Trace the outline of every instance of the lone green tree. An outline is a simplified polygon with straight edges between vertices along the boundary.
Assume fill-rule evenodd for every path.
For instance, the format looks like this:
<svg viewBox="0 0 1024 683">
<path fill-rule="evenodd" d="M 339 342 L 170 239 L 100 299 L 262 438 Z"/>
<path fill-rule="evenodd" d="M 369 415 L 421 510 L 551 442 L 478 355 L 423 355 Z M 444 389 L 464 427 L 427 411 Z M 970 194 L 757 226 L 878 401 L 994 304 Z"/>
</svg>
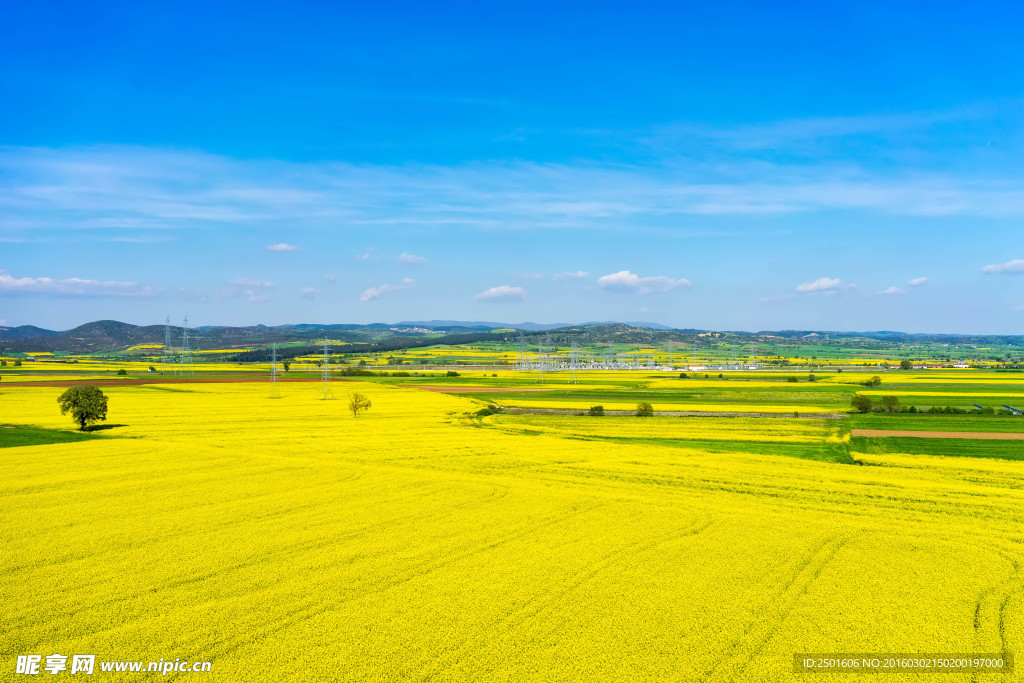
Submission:
<svg viewBox="0 0 1024 683">
<path fill-rule="evenodd" d="M 367 410 L 372 406 L 372 402 L 368 397 L 361 393 L 353 393 L 350 397 L 349 408 L 352 412 L 354 417 L 358 417 L 358 413 L 363 410 Z"/>
<path fill-rule="evenodd" d="M 653 415 L 653 408 L 651 404 L 647 402 L 641 402 L 637 404 L 636 413 L 635 413 L 637 417 L 648 417 Z"/>
<path fill-rule="evenodd" d="M 873 402 L 871 397 L 860 394 L 855 394 L 851 399 L 851 404 L 854 410 L 860 413 L 866 413 L 871 411 L 873 407 Z"/>
<path fill-rule="evenodd" d="M 79 429 L 84 431 L 89 423 L 107 419 L 107 398 L 98 387 L 90 385 L 70 387 L 57 398 L 60 407 L 62 416 L 70 411 L 73 419 L 79 425 Z"/>
</svg>

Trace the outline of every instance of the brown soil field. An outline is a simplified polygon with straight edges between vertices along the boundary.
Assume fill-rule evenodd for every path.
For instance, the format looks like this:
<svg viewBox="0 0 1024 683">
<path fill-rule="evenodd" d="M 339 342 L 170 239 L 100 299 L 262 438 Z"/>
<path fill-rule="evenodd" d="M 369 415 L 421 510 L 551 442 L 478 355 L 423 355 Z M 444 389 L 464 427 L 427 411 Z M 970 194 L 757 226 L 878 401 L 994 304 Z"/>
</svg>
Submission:
<svg viewBox="0 0 1024 683">
<path fill-rule="evenodd" d="M 903 437 L 926 438 L 942 438 L 1008 440 L 1024 440 L 1024 433 L 965 432 L 921 431 L 893 430 L 853 429 L 851 433 L 855 436 L 876 437 Z"/>
</svg>

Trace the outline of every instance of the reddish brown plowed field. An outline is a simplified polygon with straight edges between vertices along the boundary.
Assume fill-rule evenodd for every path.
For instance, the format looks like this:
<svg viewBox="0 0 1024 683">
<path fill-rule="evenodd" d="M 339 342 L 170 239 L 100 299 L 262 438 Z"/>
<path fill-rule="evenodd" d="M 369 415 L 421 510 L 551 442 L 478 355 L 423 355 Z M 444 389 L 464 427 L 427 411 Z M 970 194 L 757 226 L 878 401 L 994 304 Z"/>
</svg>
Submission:
<svg viewBox="0 0 1024 683">
<path fill-rule="evenodd" d="M 893 430 L 853 429 L 851 433 L 855 436 L 876 437 L 903 437 L 926 438 L 942 438 L 1012 440 L 1024 440 L 1024 433 L 967 432 L 918 431 Z"/>
</svg>

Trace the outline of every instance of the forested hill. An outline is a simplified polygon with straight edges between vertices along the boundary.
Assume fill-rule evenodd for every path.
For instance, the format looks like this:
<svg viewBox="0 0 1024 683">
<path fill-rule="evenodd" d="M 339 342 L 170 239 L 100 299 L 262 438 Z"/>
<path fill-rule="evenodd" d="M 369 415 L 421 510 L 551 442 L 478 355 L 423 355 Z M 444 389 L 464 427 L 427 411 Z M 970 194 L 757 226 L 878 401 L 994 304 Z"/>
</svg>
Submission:
<svg viewBox="0 0 1024 683">
<path fill-rule="evenodd" d="M 878 349 L 904 345 L 963 345 L 1024 347 L 1024 336 L 915 334 L 887 331 L 863 332 L 840 332 L 819 330 L 747 331 L 714 331 L 690 328 L 676 329 L 612 322 L 569 325 L 551 329 L 532 323 L 513 324 L 449 321 L 386 324 L 305 324 L 274 326 L 257 325 L 244 327 L 208 326 L 188 329 L 190 346 L 195 350 L 238 349 L 238 360 L 263 358 L 266 346 L 273 343 L 295 345 L 280 350 L 284 357 L 308 352 L 320 340 L 325 338 L 346 343 L 346 351 L 357 353 L 388 351 L 442 344 L 469 344 L 493 341 L 515 344 L 521 340 L 527 344 L 568 345 L 573 339 L 586 344 L 608 343 L 645 345 L 664 344 L 670 341 L 683 345 L 718 343 L 733 343 L 747 346 L 759 344 L 807 347 L 837 345 L 851 348 Z M 17 327 L 0 327 L 0 350 L 8 352 L 44 352 L 95 353 L 120 352 L 133 346 L 163 344 L 169 330 L 172 346 L 181 345 L 184 330 L 181 326 L 148 325 L 143 327 L 110 319 L 88 323 L 67 331 L 48 330 L 29 325 Z"/>
</svg>

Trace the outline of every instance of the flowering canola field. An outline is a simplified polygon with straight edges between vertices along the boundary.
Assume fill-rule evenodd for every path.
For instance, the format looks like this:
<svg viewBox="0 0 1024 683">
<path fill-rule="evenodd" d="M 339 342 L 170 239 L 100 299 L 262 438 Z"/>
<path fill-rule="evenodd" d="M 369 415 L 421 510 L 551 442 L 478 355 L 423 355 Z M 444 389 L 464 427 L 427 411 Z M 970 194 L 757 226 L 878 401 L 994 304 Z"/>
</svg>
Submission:
<svg viewBox="0 0 1024 683">
<path fill-rule="evenodd" d="M 0 646 L 4 677 L 13 672 L 17 654 L 96 653 L 99 659 L 212 661 L 209 674 L 171 674 L 166 678 L 223 681 L 411 680 L 415 681 L 566 680 L 774 681 L 805 680 L 791 671 L 794 652 L 963 653 L 1024 652 L 1024 463 L 903 455 L 861 455 L 862 465 L 842 465 L 761 454 L 570 439 L 557 434 L 499 430 L 466 415 L 482 404 L 472 399 L 380 384 L 334 382 L 335 400 L 318 400 L 315 384 L 284 384 L 280 400 L 268 399 L 266 383 L 106 386 L 112 427 L 85 441 L 0 449 L 0 540 L 4 557 L 0 586 L 4 601 Z M 6 421 L 55 428 L 70 426 L 56 408 L 57 387 L 0 387 Z M 374 406 L 356 419 L 345 409 L 349 391 L 367 393 Z M 791 433 L 820 436 L 825 426 L 793 421 Z M 102 680 L 138 680 L 138 674 L 96 674 Z M 852 680 L 850 674 L 817 674 L 815 681 Z M 954 674 L 941 680 L 971 681 L 971 674 Z M 633 429 L 612 419 L 603 429 Z M 1022 680 L 1019 673 L 984 680 Z"/>
</svg>

